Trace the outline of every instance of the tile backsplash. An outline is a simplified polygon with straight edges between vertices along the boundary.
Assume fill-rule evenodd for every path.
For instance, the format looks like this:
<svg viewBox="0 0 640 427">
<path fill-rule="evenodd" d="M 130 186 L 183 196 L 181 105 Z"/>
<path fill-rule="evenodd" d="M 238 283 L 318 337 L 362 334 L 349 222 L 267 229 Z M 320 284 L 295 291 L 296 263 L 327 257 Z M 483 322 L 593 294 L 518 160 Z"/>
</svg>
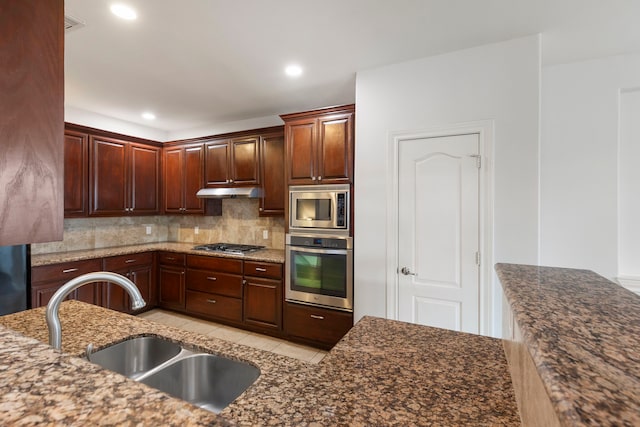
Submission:
<svg viewBox="0 0 640 427">
<path fill-rule="evenodd" d="M 35 254 L 93 249 L 134 244 L 162 242 L 168 241 L 201 244 L 205 243 L 228 242 L 246 244 L 261 245 L 274 249 L 284 249 L 284 219 L 280 217 L 258 217 L 259 201 L 256 199 L 224 199 L 222 205 L 222 216 L 200 216 L 196 215 L 133 217 L 64 219 L 64 238 L 59 242 L 32 244 L 31 251 Z M 263 233 L 266 229 L 269 238 L 263 239 Z M 146 234 L 147 227 L 151 227 L 151 234 Z"/>
</svg>

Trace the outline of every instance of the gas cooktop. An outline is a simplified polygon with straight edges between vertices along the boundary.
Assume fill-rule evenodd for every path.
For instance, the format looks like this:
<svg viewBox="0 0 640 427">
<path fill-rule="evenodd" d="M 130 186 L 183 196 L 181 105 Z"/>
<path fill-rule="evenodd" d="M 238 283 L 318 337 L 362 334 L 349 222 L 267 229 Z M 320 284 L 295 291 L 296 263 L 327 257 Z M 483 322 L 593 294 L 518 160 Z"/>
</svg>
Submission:
<svg viewBox="0 0 640 427">
<path fill-rule="evenodd" d="M 214 252 L 219 252 L 235 254 L 243 254 L 256 251 L 265 247 L 266 246 L 251 245 L 247 245 L 227 243 L 216 243 L 210 244 L 196 246 L 192 249 Z"/>
</svg>

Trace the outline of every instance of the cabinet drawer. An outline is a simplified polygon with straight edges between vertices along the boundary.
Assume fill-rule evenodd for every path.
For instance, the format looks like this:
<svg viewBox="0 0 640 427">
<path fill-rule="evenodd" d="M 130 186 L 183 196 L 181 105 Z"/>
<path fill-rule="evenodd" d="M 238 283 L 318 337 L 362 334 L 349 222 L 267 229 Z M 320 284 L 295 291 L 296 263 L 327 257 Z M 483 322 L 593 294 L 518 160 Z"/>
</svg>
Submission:
<svg viewBox="0 0 640 427">
<path fill-rule="evenodd" d="M 244 261 L 244 274 L 247 276 L 261 277 L 277 279 L 282 279 L 282 264 L 274 263 L 261 262 L 251 261 Z"/>
<path fill-rule="evenodd" d="M 333 346 L 349 331 L 353 324 L 353 317 L 351 313 L 337 311 L 290 303 L 286 303 L 285 310 L 285 326 L 287 334 L 309 340 L 316 341 Z"/>
<path fill-rule="evenodd" d="M 224 319 L 234 321 L 240 322 L 242 318 L 242 303 L 241 299 L 235 298 L 231 298 L 219 295 L 214 295 L 206 293 L 191 291 L 186 291 L 186 311 Z"/>
<path fill-rule="evenodd" d="M 91 259 L 87 260 L 33 267 L 31 271 L 31 277 L 33 283 L 57 280 L 69 280 L 83 274 L 102 270 L 102 264 L 101 259 Z"/>
<path fill-rule="evenodd" d="M 198 270 L 192 269 L 187 269 L 186 287 L 191 290 L 203 292 L 214 293 L 231 297 L 242 298 L 242 276 L 235 275 L 213 271 Z"/>
<path fill-rule="evenodd" d="M 187 258 L 187 266 L 192 267 L 209 270 L 214 270 L 222 272 L 231 273 L 242 274 L 242 260 L 229 258 L 213 257 L 205 256 L 189 255 Z"/>
<path fill-rule="evenodd" d="M 136 253 L 128 255 L 109 257 L 104 259 L 104 269 L 107 271 L 112 271 L 121 270 L 129 268 L 133 266 L 153 264 L 153 252 L 146 252 L 144 253 Z"/>
<path fill-rule="evenodd" d="M 158 260 L 160 264 L 169 265 L 173 265 L 184 266 L 186 261 L 186 256 L 185 254 L 170 252 L 159 252 L 158 256 Z"/>
</svg>

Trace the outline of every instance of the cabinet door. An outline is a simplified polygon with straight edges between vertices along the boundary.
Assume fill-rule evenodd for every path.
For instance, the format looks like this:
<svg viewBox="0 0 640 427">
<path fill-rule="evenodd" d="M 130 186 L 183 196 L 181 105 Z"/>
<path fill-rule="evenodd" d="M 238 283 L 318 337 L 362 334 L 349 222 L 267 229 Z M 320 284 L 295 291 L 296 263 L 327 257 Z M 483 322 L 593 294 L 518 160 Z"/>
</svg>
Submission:
<svg viewBox="0 0 640 427">
<path fill-rule="evenodd" d="M 280 331 L 282 324 L 282 282 L 278 280 L 261 279 L 252 277 L 245 277 L 246 282 L 244 286 L 244 321 L 246 324 L 268 329 Z"/>
<path fill-rule="evenodd" d="M 129 273 L 130 280 L 135 283 L 147 305 L 142 310 L 146 310 L 155 306 L 156 304 L 155 280 L 154 269 L 153 265 L 145 265 L 143 266 L 133 267 Z M 131 312 L 131 306 L 130 299 L 127 294 L 127 311 Z"/>
<path fill-rule="evenodd" d="M 88 134 L 83 133 L 70 130 L 66 130 L 64 136 L 64 215 L 66 218 L 75 217 L 85 217 L 88 213 Z"/>
<path fill-rule="evenodd" d="M 127 143 L 109 138 L 92 137 L 90 139 L 90 191 L 89 214 L 93 216 L 107 215 L 122 215 L 126 213 L 128 192 L 127 187 Z"/>
<path fill-rule="evenodd" d="M 128 313 L 130 312 L 130 303 L 128 295 L 124 289 L 119 286 L 112 283 L 104 283 L 102 289 L 102 306 L 113 310 Z M 128 270 L 113 271 L 130 279 L 131 278 Z"/>
<path fill-rule="evenodd" d="M 130 190 L 130 207 L 133 213 L 143 215 L 154 215 L 160 213 L 160 199 L 159 195 L 160 173 L 160 148 L 136 144 L 130 144 L 130 161 L 131 167 Z"/>
<path fill-rule="evenodd" d="M 325 118 L 318 119 L 318 172 L 317 181 L 324 183 L 349 183 L 353 174 L 353 114 L 348 113 L 346 114 L 335 115 Z"/>
<path fill-rule="evenodd" d="M 336 344 L 350 329 L 353 324 L 353 315 L 349 313 L 316 307 L 290 303 L 286 303 L 284 309 L 284 317 L 285 331 L 291 338 L 295 338 L 318 346 L 324 348 L 329 348 Z"/>
<path fill-rule="evenodd" d="M 184 310 L 185 306 L 185 270 L 184 268 L 161 265 L 159 269 L 159 296 L 158 301 L 160 306 L 164 308 L 170 308 Z"/>
<path fill-rule="evenodd" d="M 229 165 L 230 154 L 228 141 L 219 141 L 215 142 L 209 143 L 206 146 L 206 164 L 205 168 L 206 174 L 205 178 L 207 187 L 223 186 L 227 186 L 230 180 Z"/>
<path fill-rule="evenodd" d="M 315 183 L 316 172 L 315 159 L 316 155 L 315 151 L 316 119 L 300 119 L 287 122 L 285 126 L 287 177 L 288 183 L 293 185 L 300 184 L 311 184 Z"/>
<path fill-rule="evenodd" d="M 278 215 L 284 215 L 285 193 L 286 184 L 284 173 L 284 139 L 283 135 L 275 135 L 261 137 L 260 158 L 261 156 L 261 179 L 263 191 L 260 201 L 259 213 L 261 216 Z"/>
<path fill-rule="evenodd" d="M 259 184 L 259 158 L 258 137 L 248 137 L 250 138 L 233 139 L 230 144 L 232 152 L 231 157 L 232 161 L 231 166 L 232 171 L 230 179 L 232 184 L 245 185 L 251 184 L 255 185 Z"/>
<path fill-rule="evenodd" d="M 201 144 L 196 146 L 189 146 L 184 148 L 185 152 L 184 156 L 185 160 L 183 174 L 184 172 L 184 208 L 183 213 L 204 213 L 204 200 L 196 197 L 196 193 L 204 186 L 204 146 Z"/>
<path fill-rule="evenodd" d="M 163 166 L 164 170 L 163 177 L 164 199 L 164 210 L 168 213 L 181 213 L 183 205 L 183 163 L 184 149 L 180 147 L 177 148 L 165 149 L 163 153 Z"/>
</svg>

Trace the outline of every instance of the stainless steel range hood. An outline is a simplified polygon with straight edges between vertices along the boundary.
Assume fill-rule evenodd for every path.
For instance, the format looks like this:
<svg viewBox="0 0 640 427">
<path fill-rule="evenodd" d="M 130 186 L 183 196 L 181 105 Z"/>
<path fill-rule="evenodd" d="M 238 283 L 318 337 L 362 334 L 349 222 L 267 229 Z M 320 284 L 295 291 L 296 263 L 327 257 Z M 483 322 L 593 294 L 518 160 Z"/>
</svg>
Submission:
<svg viewBox="0 0 640 427">
<path fill-rule="evenodd" d="M 199 198 L 259 198 L 261 195 L 261 189 L 258 187 L 227 187 L 225 188 L 204 188 L 198 191 L 195 195 Z"/>
</svg>

